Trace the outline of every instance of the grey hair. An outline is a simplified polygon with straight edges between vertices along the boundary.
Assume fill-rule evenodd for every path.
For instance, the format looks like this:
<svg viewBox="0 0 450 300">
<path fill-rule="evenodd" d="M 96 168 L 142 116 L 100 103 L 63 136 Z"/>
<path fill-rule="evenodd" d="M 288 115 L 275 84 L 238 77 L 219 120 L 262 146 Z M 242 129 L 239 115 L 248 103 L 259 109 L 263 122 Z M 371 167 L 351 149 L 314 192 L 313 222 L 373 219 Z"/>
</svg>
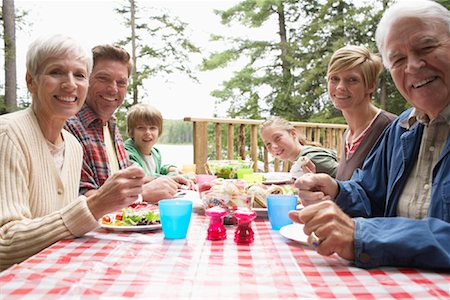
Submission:
<svg viewBox="0 0 450 300">
<path fill-rule="evenodd" d="M 399 1 L 390 6 L 384 13 L 377 27 L 375 38 L 377 46 L 382 56 L 383 62 L 386 68 L 389 69 L 390 62 L 386 54 L 385 41 L 394 23 L 400 19 L 405 18 L 414 18 L 419 19 L 427 23 L 433 22 L 447 24 L 450 35 L 450 12 L 448 9 L 436 2 L 427 0 L 405 0 L 403 1 Z"/>
<path fill-rule="evenodd" d="M 91 73 L 92 67 L 92 60 L 91 58 L 80 44 L 74 39 L 64 35 L 58 34 L 49 36 L 41 37 L 32 42 L 29 46 L 26 57 L 26 64 L 27 72 L 33 77 L 38 76 L 43 63 L 49 58 L 54 57 L 59 57 L 71 54 L 70 55 L 85 62 L 88 75 Z"/>
</svg>

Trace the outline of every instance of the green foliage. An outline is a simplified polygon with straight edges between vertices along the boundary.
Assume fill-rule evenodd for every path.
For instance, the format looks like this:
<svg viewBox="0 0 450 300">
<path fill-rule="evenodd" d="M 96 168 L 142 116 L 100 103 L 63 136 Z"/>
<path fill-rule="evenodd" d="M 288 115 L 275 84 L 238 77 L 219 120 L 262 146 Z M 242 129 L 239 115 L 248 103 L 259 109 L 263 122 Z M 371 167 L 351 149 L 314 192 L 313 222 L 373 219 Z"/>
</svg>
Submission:
<svg viewBox="0 0 450 300">
<path fill-rule="evenodd" d="M 211 37 L 212 41 L 227 42 L 228 48 L 212 54 L 200 66 L 203 71 L 226 67 L 238 61 L 244 63 L 241 70 L 234 72 L 233 76 L 222 83 L 222 88 L 212 91 L 211 95 L 215 97 L 221 102 L 229 103 L 228 116 L 244 118 L 258 118 L 269 115 L 280 115 L 290 120 L 301 121 L 330 122 L 331 119 L 339 123 L 343 122 L 342 115 L 328 101 L 326 77 L 327 64 L 333 52 L 346 44 L 363 45 L 376 52 L 374 40 L 375 30 L 382 13 L 382 1 L 372 1 L 372 5 L 360 7 L 355 5 L 354 1 L 314 0 L 303 1 L 285 0 L 245 0 L 223 11 L 215 11 L 221 18 L 223 24 L 239 23 L 246 26 L 257 28 L 267 25 L 269 21 L 277 20 L 272 31 L 274 36 L 278 35 L 278 41 L 270 40 L 252 40 L 240 38 L 227 38 L 215 35 Z M 389 74 L 385 74 L 388 98 L 386 110 L 399 114 L 407 105 L 395 88 Z M 378 90 L 374 96 L 374 102 L 380 106 L 380 94 Z"/>
<path fill-rule="evenodd" d="M 163 123 L 163 131 L 157 143 L 164 144 L 191 144 L 193 141 L 193 132 L 192 123 L 181 120 L 174 120 L 166 119 Z M 121 107 L 116 111 L 115 115 L 117 119 L 118 128 L 123 138 L 126 139 L 128 138 L 127 129 L 126 118 L 127 110 L 125 107 Z"/>
<path fill-rule="evenodd" d="M 435 1 L 439 3 L 448 9 L 450 10 L 450 0 L 437 0 Z"/>
<path fill-rule="evenodd" d="M 0 115 L 5 114 L 7 113 L 6 106 L 4 99 L 4 95 L 0 95 Z"/>
<path fill-rule="evenodd" d="M 132 49 L 131 54 L 136 53 L 133 57 L 135 64 L 135 69 L 131 77 L 131 82 L 129 86 L 129 91 L 133 93 L 133 105 L 147 96 L 144 87 L 144 81 L 149 78 L 158 75 L 166 76 L 174 73 L 178 74 L 183 73 L 193 80 L 197 80 L 189 63 L 191 54 L 196 53 L 200 53 L 200 49 L 190 41 L 188 37 L 187 24 L 181 21 L 176 17 L 170 15 L 156 8 L 146 9 L 137 5 L 137 1 L 128 0 L 128 5 L 124 5 L 120 8 L 114 10 L 124 16 L 125 21 L 124 25 L 133 30 L 134 23 L 134 34 L 118 42 L 119 45 L 124 46 L 130 45 Z M 136 15 L 131 15 L 133 10 Z"/>
<path fill-rule="evenodd" d="M 183 120 L 172 120 L 166 119 L 164 122 L 163 132 L 161 136 L 158 141 L 158 143 L 163 144 L 191 144 L 193 141 L 193 135 L 192 137 L 193 132 L 192 123 L 188 122 L 184 122 Z"/>
</svg>

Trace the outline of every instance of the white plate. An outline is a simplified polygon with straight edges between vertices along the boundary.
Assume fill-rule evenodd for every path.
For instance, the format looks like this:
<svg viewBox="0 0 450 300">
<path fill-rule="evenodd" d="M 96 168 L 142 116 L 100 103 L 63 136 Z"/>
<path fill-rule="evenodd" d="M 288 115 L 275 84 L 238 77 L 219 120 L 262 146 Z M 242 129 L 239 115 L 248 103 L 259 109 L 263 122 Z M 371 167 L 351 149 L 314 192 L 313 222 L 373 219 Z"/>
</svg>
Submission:
<svg viewBox="0 0 450 300">
<path fill-rule="evenodd" d="M 278 185 L 285 184 L 289 184 L 293 183 L 293 181 L 290 177 L 290 179 L 271 180 L 267 180 L 262 182 L 262 184 L 269 185 L 273 185 L 271 184 Z"/>
<path fill-rule="evenodd" d="M 292 176 L 290 173 L 284 172 L 270 172 L 268 173 L 263 173 L 263 175 L 265 179 L 266 180 L 261 183 L 268 185 L 269 184 L 281 184 L 288 183 L 292 181 Z"/>
<path fill-rule="evenodd" d="M 101 220 L 100 222 L 100 226 L 105 229 L 113 231 L 132 231 L 136 232 L 157 230 L 162 228 L 161 224 L 148 225 L 130 226 L 119 226 L 113 225 L 101 224 Z"/>
<path fill-rule="evenodd" d="M 150 231 L 157 230 L 162 228 L 162 224 L 142 225 L 129 226 L 125 225 L 114 225 L 102 224 L 102 219 L 98 221 L 101 227 L 107 230 L 112 231 L 135 231 L 133 232 Z M 112 222 L 114 222 L 116 214 L 115 213 L 111 213 L 104 216 L 109 216 Z"/>
<path fill-rule="evenodd" d="M 304 244 L 308 244 L 307 241 L 308 237 L 303 231 L 303 229 L 304 225 L 302 224 L 295 223 L 293 224 L 287 225 L 281 228 L 280 230 L 280 234 L 287 238 Z"/>
</svg>

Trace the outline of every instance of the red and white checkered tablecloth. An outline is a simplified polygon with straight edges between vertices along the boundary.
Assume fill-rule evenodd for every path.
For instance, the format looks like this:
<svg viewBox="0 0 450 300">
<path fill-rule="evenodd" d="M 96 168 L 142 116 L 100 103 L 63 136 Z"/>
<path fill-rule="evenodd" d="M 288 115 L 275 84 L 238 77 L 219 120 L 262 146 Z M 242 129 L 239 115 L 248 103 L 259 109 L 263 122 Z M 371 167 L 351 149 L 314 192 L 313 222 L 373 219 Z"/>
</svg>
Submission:
<svg viewBox="0 0 450 300">
<path fill-rule="evenodd" d="M 78 239 L 60 241 L 22 263 L 0 273 L 0 299 L 112 299 L 123 298 L 146 299 L 171 299 L 238 298 L 303 299 L 326 298 L 351 299 L 450 299 L 450 274 L 406 268 L 385 268 L 366 270 L 353 267 L 347 262 L 336 256 L 322 257 L 309 247 L 287 239 L 271 229 L 268 220 L 258 219 L 254 222 L 255 240 L 252 245 L 238 245 L 233 242 L 234 227 L 228 228 L 226 241 L 206 241 L 208 221 L 204 216 L 193 214 L 187 238 L 183 240 L 165 240 L 161 231 L 141 233 L 113 233 L 100 230 Z"/>
</svg>

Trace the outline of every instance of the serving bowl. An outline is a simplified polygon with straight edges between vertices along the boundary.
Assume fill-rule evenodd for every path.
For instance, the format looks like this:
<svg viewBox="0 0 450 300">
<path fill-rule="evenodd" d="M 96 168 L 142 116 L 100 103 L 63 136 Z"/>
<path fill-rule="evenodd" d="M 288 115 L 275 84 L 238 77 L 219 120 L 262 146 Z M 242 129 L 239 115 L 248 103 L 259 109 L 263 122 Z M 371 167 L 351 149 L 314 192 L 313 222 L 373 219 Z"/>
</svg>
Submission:
<svg viewBox="0 0 450 300">
<path fill-rule="evenodd" d="M 233 160 L 208 160 L 205 165 L 205 169 L 207 173 L 217 176 L 218 178 L 229 179 L 233 179 L 237 178 L 237 169 L 245 169 L 252 168 L 253 164 L 253 161 Z"/>
</svg>

